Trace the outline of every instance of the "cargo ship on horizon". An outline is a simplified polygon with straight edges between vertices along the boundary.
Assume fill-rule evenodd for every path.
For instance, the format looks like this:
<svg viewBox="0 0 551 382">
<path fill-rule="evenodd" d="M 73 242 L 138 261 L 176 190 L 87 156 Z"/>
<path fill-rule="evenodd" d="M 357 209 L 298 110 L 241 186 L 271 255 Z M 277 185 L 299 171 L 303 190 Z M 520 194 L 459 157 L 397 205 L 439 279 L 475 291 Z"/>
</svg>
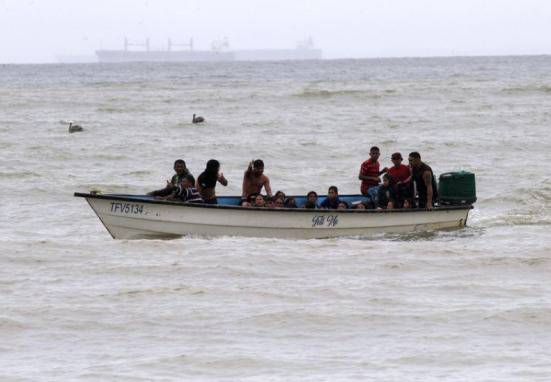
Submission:
<svg viewBox="0 0 551 382">
<path fill-rule="evenodd" d="M 252 49 L 230 50 L 227 37 L 222 40 L 213 42 L 210 50 L 195 50 L 193 37 L 186 44 L 175 44 L 168 38 L 167 50 L 154 50 L 150 49 L 150 42 L 147 38 L 144 43 L 130 43 L 126 37 L 124 40 L 124 49 L 120 50 L 97 50 L 96 54 L 98 61 L 102 63 L 133 62 L 214 62 L 221 61 L 225 62 L 230 61 L 274 61 L 297 60 L 318 60 L 322 59 L 322 51 L 314 47 L 312 37 L 301 43 L 294 49 Z M 137 47 L 146 48 L 143 50 L 134 50 L 133 47 Z"/>
</svg>

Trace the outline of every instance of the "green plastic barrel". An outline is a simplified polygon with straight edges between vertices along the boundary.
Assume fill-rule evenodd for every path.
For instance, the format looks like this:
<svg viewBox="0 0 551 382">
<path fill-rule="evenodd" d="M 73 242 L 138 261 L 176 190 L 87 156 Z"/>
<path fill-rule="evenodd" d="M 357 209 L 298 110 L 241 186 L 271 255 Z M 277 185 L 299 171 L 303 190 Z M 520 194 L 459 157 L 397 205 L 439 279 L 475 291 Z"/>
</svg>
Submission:
<svg viewBox="0 0 551 382">
<path fill-rule="evenodd" d="M 475 175 L 469 172 L 461 171 L 459 172 L 450 172 L 441 174 L 439 178 L 438 190 L 440 202 L 441 204 L 452 205 L 466 205 L 474 203 L 476 199 Z"/>
</svg>

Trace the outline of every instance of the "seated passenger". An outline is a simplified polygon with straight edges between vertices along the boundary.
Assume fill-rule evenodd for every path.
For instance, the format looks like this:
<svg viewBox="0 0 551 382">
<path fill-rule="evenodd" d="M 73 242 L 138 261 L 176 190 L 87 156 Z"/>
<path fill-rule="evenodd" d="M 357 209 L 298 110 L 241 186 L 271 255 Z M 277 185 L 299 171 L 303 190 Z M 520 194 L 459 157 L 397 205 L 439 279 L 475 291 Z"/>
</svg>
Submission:
<svg viewBox="0 0 551 382">
<path fill-rule="evenodd" d="M 395 204 L 396 199 L 396 195 L 394 189 L 391 185 L 391 177 L 387 174 L 383 174 L 383 184 L 379 187 L 377 201 L 377 209 L 393 209 Z"/>
<path fill-rule="evenodd" d="M 274 195 L 274 199 L 281 198 L 284 200 L 286 199 L 286 197 L 285 193 L 281 191 L 277 191 Z"/>
<path fill-rule="evenodd" d="M 251 204 L 247 201 L 242 201 L 241 203 L 241 207 L 243 207 L 247 208 L 251 207 Z"/>
<path fill-rule="evenodd" d="M 205 171 L 198 177 L 196 184 L 197 189 L 206 204 L 217 204 L 217 199 L 215 191 L 216 184 L 219 182 L 224 186 L 227 186 L 228 182 L 222 173 L 219 172 L 220 168 L 220 164 L 216 159 L 212 159 L 207 162 Z"/>
<path fill-rule="evenodd" d="M 404 204 L 405 199 L 411 197 L 410 185 L 411 179 L 411 172 L 410 167 L 402 164 L 403 157 L 402 159 L 401 153 L 397 152 L 392 154 L 391 159 L 393 166 L 389 168 L 385 168 L 382 170 L 391 176 L 391 184 L 393 187 L 396 194 L 396 208 L 401 208 Z"/>
<path fill-rule="evenodd" d="M 266 197 L 265 199 L 266 203 L 266 207 L 269 208 L 274 208 L 275 206 L 275 202 L 274 198 L 270 197 Z"/>
<path fill-rule="evenodd" d="M 286 199 L 285 200 L 285 204 L 284 204 L 286 208 L 297 208 L 297 206 L 296 201 L 294 197 L 291 196 Z"/>
<path fill-rule="evenodd" d="M 279 198 L 276 198 L 274 204 L 274 208 L 278 209 L 280 208 L 284 208 L 285 206 L 285 202 L 284 198 L 280 197 L 277 197 Z"/>
<path fill-rule="evenodd" d="M 362 210 L 366 209 L 366 205 L 362 202 L 361 202 L 357 204 L 353 207 L 355 209 Z"/>
<path fill-rule="evenodd" d="M 307 195 L 307 199 L 306 203 L 302 206 L 302 208 L 311 209 L 315 209 L 319 208 L 319 206 L 317 202 L 318 195 L 317 194 L 315 191 L 309 191 Z"/>
<path fill-rule="evenodd" d="M 184 201 L 182 202 L 197 203 L 203 203 L 203 200 L 200 195 L 196 188 L 194 187 L 195 183 L 195 179 L 192 174 L 188 174 L 183 180 L 178 187 L 177 191 L 172 195 L 174 195 L 174 199 Z"/>
<path fill-rule="evenodd" d="M 344 210 L 348 209 L 348 204 L 344 201 L 340 201 L 338 204 L 337 209 L 340 210 Z"/>
<path fill-rule="evenodd" d="M 266 192 L 267 196 L 271 197 L 272 195 L 269 178 L 264 174 L 264 163 L 260 158 L 251 162 L 248 167 L 244 174 L 243 182 L 242 187 L 242 199 L 246 199 L 252 194 L 256 194 L 261 193 L 262 189 L 264 188 Z"/>
<path fill-rule="evenodd" d="M 258 194 L 257 193 L 253 207 L 266 207 L 266 203 L 264 198 L 262 195 Z"/>
<path fill-rule="evenodd" d="M 253 207 L 255 204 L 256 197 L 260 194 L 250 194 L 248 198 L 248 201 Z"/>
<path fill-rule="evenodd" d="M 147 193 L 148 196 L 163 197 L 170 196 L 176 189 L 186 175 L 190 174 L 189 170 L 187 169 L 185 161 L 181 159 L 177 159 L 174 163 L 173 167 L 175 172 L 170 181 L 167 179 L 165 188 L 157 190 Z"/>
<path fill-rule="evenodd" d="M 337 209 L 340 202 L 340 200 L 338 194 L 338 188 L 335 186 L 330 186 L 328 190 L 328 195 L 327 197 L 320 205 L 321 208 L 330 209 Z"/>
</svg>

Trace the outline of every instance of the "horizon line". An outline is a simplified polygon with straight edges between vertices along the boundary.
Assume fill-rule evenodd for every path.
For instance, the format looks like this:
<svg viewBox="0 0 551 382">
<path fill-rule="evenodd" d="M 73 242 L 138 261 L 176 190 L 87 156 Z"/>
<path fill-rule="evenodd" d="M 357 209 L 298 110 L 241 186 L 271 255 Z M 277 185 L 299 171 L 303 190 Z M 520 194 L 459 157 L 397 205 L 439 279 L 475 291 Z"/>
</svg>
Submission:
<svg viewBox="0 0 551 382">
<path fill-rule="evenodd" d="M 240 62 L 259 63 L 273 62 L 322 61 L 357 60 L 399 59 L 434 59 L 457 58 L 476 58 L 523 57 L 540 57 L 551 56 L 551 53 L 516 53 L 512 54 L 477 54 L 439 55 L 410 55 L 366 56 L 352 56 L 334 57 L 306 60 L 265 60 L 267 61 L 254 60 L 232 61 L 232 63 Z M 182 61 L 166 62 L 144 61 L 126 62 L 108 63 L 96 61 L 84 62 L 61 62 L 53 60 L 49 61 L 32 61 L 26 62 L 8 61 L 4 62 L 0 61 L 0 65 L 78 65 L 101 64 L 139 64 L 143 63 L 152 64 L 200 64 L 207 61 Z M 74 54 L 76 55 L 59 55 L 59 57 L 96 57 L 92 56 Z M 220 63 L 228 63 L 221 61 Z"/>
</svg>

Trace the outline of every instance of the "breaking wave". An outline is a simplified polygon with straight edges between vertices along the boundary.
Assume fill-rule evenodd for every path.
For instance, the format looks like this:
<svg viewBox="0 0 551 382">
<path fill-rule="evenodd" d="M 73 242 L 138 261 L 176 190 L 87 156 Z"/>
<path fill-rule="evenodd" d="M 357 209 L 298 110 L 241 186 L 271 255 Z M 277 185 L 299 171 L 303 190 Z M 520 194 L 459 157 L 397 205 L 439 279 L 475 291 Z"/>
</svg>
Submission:
<svg viewBox="0 0 551 382">
<path fill-rule="evenodd" d="M 487 200 L 489 201 L 506 201 L 515 207 L 500 215 L 481 220 L 485 225 L 492 226 L 524 226 L 541 225 L 546 226 L 551 224 L 551 179 L 547 179 L 534 187 L 528 188 L 519 188 L 509 195 L 501 193 Z"/>
<path fill-rule="evenodd" d="M 368 90 L 350 89 L 333 90 L 317 89 L 305 89 L 300 92 L 293 95 L 296 97 L 317 99 L 322 98 L 352 97 L 357 98 L 369 98 L 376 99 L 384 97 L 386 95 L 393 94 L 397 91 L 391 89 L 387 90 L 379 91 Z"/>
<path fill-rule="evenodd" d="M 543 85 L 535 85 L 519 86 L 507 87 L 502 89 L 501 91 L 505 93 L 512 93 L 510 94 L 521 93 L 537 92 L 542 93 L 551 93 L 551 84 L 547 84 Z"/>
</svg>

